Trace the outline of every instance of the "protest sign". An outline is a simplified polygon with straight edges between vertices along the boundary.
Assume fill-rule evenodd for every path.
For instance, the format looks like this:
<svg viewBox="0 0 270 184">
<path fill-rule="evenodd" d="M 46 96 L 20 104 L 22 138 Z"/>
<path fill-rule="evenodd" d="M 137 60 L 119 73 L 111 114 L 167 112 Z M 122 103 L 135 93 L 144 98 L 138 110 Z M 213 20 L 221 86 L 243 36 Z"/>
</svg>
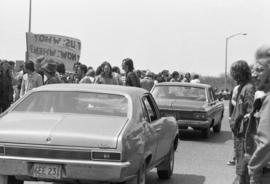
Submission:
<svg viewBox="0 0 270 184">
<path fill-rule="evenodd" d="M 50 58 L 55 60 L 56 62 L 60 62 L 64 63 L 67 71 L 72 71 L 73 64 L 79 61 L 80 57 L 81 47 L 81 41 L 78 39 L 65 36 L 56 35 L 48 34 L 40 34 L 26 33 L 27 47 L 29 59 L 35 61 L 37 57 L 41 56 L 45 56 L 45 58 L 50 59 Z"/>
</svg>

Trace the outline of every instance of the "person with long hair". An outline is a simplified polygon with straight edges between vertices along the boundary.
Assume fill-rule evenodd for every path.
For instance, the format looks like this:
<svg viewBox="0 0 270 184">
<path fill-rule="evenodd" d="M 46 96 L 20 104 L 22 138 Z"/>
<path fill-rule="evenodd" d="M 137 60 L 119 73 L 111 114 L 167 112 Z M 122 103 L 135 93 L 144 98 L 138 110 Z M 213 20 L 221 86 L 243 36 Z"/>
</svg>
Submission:
<svg viewBox="0 0 270 184">
<path fill-rule="evenodd" d="M 43 85 L 43 83 L 42 76 L 35 71 L 35 66 L 34 62 L 30 60 L 31 61 L 26 61 L 24 66 L 25 70 L 26 73 L 23 76 L 22 82 L 21 85 L 20 97 L 21 97 L 27 92 L 32 89 Z"/>
<path fill-rule="evenodd" d="M 247 167 L 245 167 L 244 151 L 245 139 L 245 127 L 247 123 L 247 118 L 245 118 L 248 114 L 252 112 L 254 97 L 255 89 L 251 81 L 251 71 L 249 66 L 246 61 L 242 60 L 238 60 L 232 64 L 230 72 L 231 76 L 236 82 L 239 86 L 237 90 L 236 103 L 232 114 L 230 124 L 232 130 L 235 138 L 236 166 L 236 178 L 234 182 L 236 184 L 245 184 L 248 182 Z"/>
<path fill-rule="evenodd" d="M 105 62 L 102 63 L 101 68 L 100 66 L 101 71 L 100 75 L 96 76 L 95 81 L 95 83 L 99 84 L 103 84 L 118 85 L 117 79 L 113 76 L 112 72 L 112 68 L 110 64 L 110 63 L 105 61 Z"/>
<path fill-rule="evenodd" d="M 125 84 L 126 86 L 141 87 L 140 83 L 140 79 L 139 78 L 134 71 L 134 69 L 133 60 L 129 58 L 127 58 L 122 61 L 122 68 L 125 72 L 126 76 L 126 80 Z"/>
</svg>

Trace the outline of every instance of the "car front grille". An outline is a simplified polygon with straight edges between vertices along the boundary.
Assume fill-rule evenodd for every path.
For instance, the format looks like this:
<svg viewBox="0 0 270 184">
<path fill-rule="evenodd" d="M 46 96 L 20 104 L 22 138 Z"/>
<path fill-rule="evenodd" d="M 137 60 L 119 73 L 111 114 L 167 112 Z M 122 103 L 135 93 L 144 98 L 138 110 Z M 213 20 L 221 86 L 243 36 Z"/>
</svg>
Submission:
<svg viewBox="0 0 270 184">
<path fill-rule="evenodd" d="M 25 157 L 37 158 L 54 159 L 59 159 L 78 160 L 91 160 L 91 152 L 89 151 L 70 151 L 66 150 L 48 149 L 28 148 L 7 147 L 5 147 L 5 148 L 5 154 L 6 156 Z"/>
<path fill-rule="evenodd" d="M 181 112 L 177 112 L 176 115 L 176 119 L 183 120 L 189 120 L 193 119 L 193 112 L 183 111 L 179 111 Z"/>
</svg>

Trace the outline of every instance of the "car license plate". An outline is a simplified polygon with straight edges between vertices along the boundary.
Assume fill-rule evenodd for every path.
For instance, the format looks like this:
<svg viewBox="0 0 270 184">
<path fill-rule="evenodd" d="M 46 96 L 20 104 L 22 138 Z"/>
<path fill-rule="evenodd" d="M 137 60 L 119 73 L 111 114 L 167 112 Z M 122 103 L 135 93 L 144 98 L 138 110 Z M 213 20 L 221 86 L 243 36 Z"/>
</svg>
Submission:
<svg viewBox="0 0 270 184">
<path fill-rule="evenodd" d="M 61 166 L 59 165 L 42 164 L 34 164 L 33 171 L 33 176 L 39 178 L 57 179 L 60 179 L 61 177 Z"/>
</svg>

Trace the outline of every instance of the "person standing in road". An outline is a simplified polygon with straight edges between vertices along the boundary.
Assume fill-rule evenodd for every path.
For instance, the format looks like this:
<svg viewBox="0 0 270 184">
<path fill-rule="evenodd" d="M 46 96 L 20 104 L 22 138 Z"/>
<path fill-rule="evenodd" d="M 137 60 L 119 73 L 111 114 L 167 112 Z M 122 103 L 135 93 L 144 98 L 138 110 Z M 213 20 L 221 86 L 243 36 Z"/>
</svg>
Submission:
<svg viewBox="0 0 270 184">
<path fill-rule="evenodd" d="M 231 118 L 231 127 L 233 131 L 235 138 L 236 163 L 236 178 L 234 183 L 241 184 L 247 184 L 246 171 L 243 166 L 245 162 L 244 157 L 245 130 L 243 128 L 247 122 L 245 116 L 249 114 L 252 111 L 255 89 L 251 81 L 251 71 L 246 61 L 240 60 L 233 63 L 231 67 L 231 76 L 236 82 L 239 86 L 237 91 L 236 102 Z"/>
<path fill-rule="evenodd" d="M 229 107 L 229 119 L 228 117 L 229 123 L 232 131 L 233 133 L 233 129 L 234 121 L 233 123 L 231 117 L 234 109 L 236 105 L 236 99 L 239 85 L 236 85 L 233 89 L 230 96 Z M 236 161 L 236 141 L 235 137 L 232 132 L 233 141 L 234 139 L 233 152 L 233 158 L 227 162 L 227 165 L 235 165 Z"/>
<path fill-rule="evenodd" d="M 4 111 L 10 106 L 13 101 L 13 93 L 12 78 L 10 70 L 10 66 L 8 62 L 9 61 L 4 61 L 0 63 L 0 113 Z"/>
<path fill-rule="evenodd" d="M 89 83 L 87 84 L 92 83 L 90 78 L 88 78 L 90 77 L 86 75 L 87 73 L 87 66 L 83 64 L 79 66 L 78 69 L 78 74 L 80 75 L 81 81 L 80 79 L 79 83 Z"/>
<path fill-rule="evenodd" d="M 270 46 L 264 45 L 258 49 L 255 56 L 256 56 L 255 67 L 254 65 L 255 76 L 257 80 L 256 85 L 258 90 L 263 91 L 265 95 L 263 96 L 262 101 L 262 105 L 258 114 L 259 124 L 258 122 L 257 132 L 254 137 L 255 142 L 257 146 L 249 161 L 248 166 L 250 177 L 250 184 L 261 184 L 267 181 L 263 182 L 264 177 L 263 176 L 263 168 L 267 166 L 270 161 L 270 103 Z M 269 179 L 268 182 L 269 184 Z"/>
<path fill-rule="evenodd" d="M 113 74 L 112 72 L 113 76 L 117 79 L 119 85 L 123 85 L 122 77 L 120 73 L 120 68 L 116 66 L 115 65 L 112 69 Z"/>
<path fill-rule="evenodd" d="M 147 71 L 144 78 L 141 80 L 141 86 L 142 88 L 148 90 L 146 91 L 150 91 L 152 88 L 154 84 L 153 76 L 152 72 L 148 71 Z"/>
<path fill-rule="evenodd" d="M 42 76 L 35 71 L 35 65 L 33 61 L 26 61 L 25 64 L 25 70 L 26 74 L 23 75 L 23 77 L 21 85 L 20 97 L 21 97 L 28 91 L 32 89 L 43 85 Z"/>
<path fill-rule="evenodd" d="M 95 77 L 95 70 L 92 68 L 89 69 L 88 67 L 88 72 L 87 70 L 86 76 L 88 76 L 89 80 L 90 78 L 91 83 L 94 83 Z"/>
<path fill-rule="evenodd" d="M 112 72 L 112 68 L 109 62 L 103 62 L 101 66 L 101 71 L 100 75 L 96 76 L 95 81 L 96 84 L 106 84 L 115 85 L 119 85 L 117 79 L 113 76 Z"/>
<path fill-rule="evenodd" d="M 200 79 L 198 78 L 200 78 L 198 74 L 196 74 L 192 77 L 194 78 L 189 82 L 192 83 L 200 83 Z"/>
<path fill-rule="evenodd" d="M 180 81 L 179 77 L 180 78 L 179 72 L 175 71 L 171 74 L 171 77 L 170 82 L 179 82 Z"/>
<path fill-rule="evenodd" d="M 128 58 L 127 58 L 122 61 L 122 69 L 125 71 L 126 75 L 126 80 L 125 84 L 126 86 L 141 87 L 140 82 L 140 81 L 139 77 L 135 74 L 134 69 L 134 67 L 132 59 Z"/>
<path fill-rule="evenodd" d="M 230 73 L 232 77 L 239 85 L 236 98 L 236 104 L 233 111 L 231 118 L 231 127 L 233 131 L 235 137 L 236 161 L 236 178 L 233 184 L 246 184 L 248 181 L 247 174 L 247 169 L 244 168 L 245 162 L 244 155 L 245 133 L 245 128 L 244 128 L 248 121 L 245 117 L 252 112 L 254 97 L 255 89 L 251 81 L 251 71 L 246 61 L 242 60 L 238 60 L 232 64 Z"/>
<path fill-rule="evenodd" d="M 56 73 L 57 68 L 57 64 L 54 60 L 50 59 L 46 61 L 44 62 L 46 62 L 44 67 L 42 68 L 44 72 L 45 78 L 44 76 L 45 80 L 44 84 L 49 84 L 62 83 L 62 82 L 59 77 Z"/>
<path fill-rule="evenodd" d="M 37 58 L 35 62 L 35 71 L 39 74 L 41 75 L 42 79 L 43 82 L 44 80 L 44 72 L 42 68 L 42 65 L 45 60 L 45 56 L 42 55 L 38 57 Z"/>
<path fill-rule="evenodd" d="M 188 71 L 185 75 L 184 80 L 183 78 L 183 82 L 188 82 L 188 84 L 191 80 L 191 75 Z"/>
</svg>

